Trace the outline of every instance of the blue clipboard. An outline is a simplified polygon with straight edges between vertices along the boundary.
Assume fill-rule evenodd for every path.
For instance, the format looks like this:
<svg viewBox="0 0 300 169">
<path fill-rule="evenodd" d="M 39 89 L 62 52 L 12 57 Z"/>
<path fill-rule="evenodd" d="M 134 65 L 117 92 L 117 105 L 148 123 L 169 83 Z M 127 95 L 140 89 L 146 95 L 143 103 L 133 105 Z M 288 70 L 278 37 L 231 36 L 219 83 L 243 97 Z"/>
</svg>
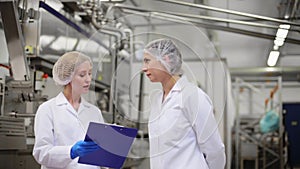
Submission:
<svg viewBox="0 0 300 169">
<path fill-rule="evenodd" d="M 85 139 L 85 141 L 93 141 L 99 145 L 100 149 L 96 151 L 79 158 L 78 163 L 93 165 L 105 167 L 116 168 L 121 168 L 127 156 L 131 146 L 137 134 L 137 129 L 124 127 L 112 124 L 108 124 L 100 123 L 90 122 Z"/>
</svg>

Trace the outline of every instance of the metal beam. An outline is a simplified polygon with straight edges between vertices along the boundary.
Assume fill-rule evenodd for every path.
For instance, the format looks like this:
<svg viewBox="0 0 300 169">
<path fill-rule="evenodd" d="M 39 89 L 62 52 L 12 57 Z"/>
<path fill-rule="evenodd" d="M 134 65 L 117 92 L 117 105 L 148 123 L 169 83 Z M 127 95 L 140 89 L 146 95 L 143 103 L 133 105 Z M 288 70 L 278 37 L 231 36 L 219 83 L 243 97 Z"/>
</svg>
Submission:
<svg viewBox="0 0 300 169">
<path fill-rule="evenodd" d="M 292 22 L 285 20 L 277 19 L 275 18 L 258 15 L 247 13 L 231 10 L 219 8 L 208 6 L 200 4 L 197 4 L 180 1 L 172 0 L 163 0 L 160 2 L 165 2 L 179 5 L 191 7 L 198 8 L 215 11 L 218 12 L 226 13 L 234 15 L 242 16 L 247 17 L 254 18 L 262 20 L 270 21 L 271 22 L 275 22 L 283 24 L 288 24 L 296 26 L 300 26 L 300 23 Z"/>
<path fill-rule="evenodd" d="M 131 9 L 125 12 L 127 13 L 136 14 L 138 15 L 152 17 L 157 18 L 163 20 L 167 20 L 180 24 L 187 24 L 188 22 L 193 23 L 197 26 L 199 27 L 217 30 L 226 31 L 228 32 L 241 34 L 251 36 L 258 38 L 262 38 L 270 40 L 274 40 L 275 39 L 275 35 L 266 34 L 247 30 L 235 28 L 213 24 L 201 22 L 200 20 L 189 18 L 181 17 L 168 14 L 165 13 L 155 12 L 141 13 L 145 11 L 140 11 L 140 9 L 137 9 L 137 11 L 134 11 L 134 8 Z M 297 39 L 287 38 L 286 37 L 285 42 L 288 43 L 296 44 L 300 45 L 300 40 Z M 122 8 L 125 6 L 118 6 Z M 150 24 L 146 25 L 144 26 L 150 26 L 148 25 Z M 128 8 L 126 7 L 126 9 L 130 9 Z M 144 25 L 139 25 L 142 26 Z"/>
<path fill-rule="evenodd" d="M 25 55 L 24 47 L 25 45 L 21 28 L 19 21 L 18 11 L 17 10 L 17 6 L 14 1 L 0 1 L 0 9 L 5 36 L 9 54 L 9 58 L 13 75 L 14 80 L 19 81 L 24 81 L 29 80 L 30 76 L 29 75 L 29 70 Z"/>
<path fill-rule="evenodd" d="M 278 29 L 278 25 L 263 24 L 261 23 L 247 21 L 231 19 L 215 17 L 210 16 L 198 15 L 182 13 L 167 11 L 158 10 L 154 9 L 148 9 L 137 7 L 129 6 L 127 5 L 117 4 L 113 7 L 119 7 L 117 8 L 125 9 L 142 12 L 155 13 L 165 14 L 182 17 L 189 19 L 199 19 L 199 21 L 203 20 L 207 20 L 217 22 L 231 23 L 234 24 L 249 26 L 266 28 L 270 29 L 274 29 L 276 30 Z M 291 31 L 300 32 L 298 29 L 289 29 L 289 31 Z"/>
<path fill-rule="evenodd" d="M 232 78 L 239 77 L 243 77 L 243 79 L 249 79 L 246 81 L 266 81 L 269 80 L 264 77 L 275 77 L 282 76 L 284 82 L 285 81 L 300 81 L 300 67 L 259 67 L 257 68 L 230 68 L 230 73 Z M 260 77 L 262 78 L 257 78 Z"/>
</svg>

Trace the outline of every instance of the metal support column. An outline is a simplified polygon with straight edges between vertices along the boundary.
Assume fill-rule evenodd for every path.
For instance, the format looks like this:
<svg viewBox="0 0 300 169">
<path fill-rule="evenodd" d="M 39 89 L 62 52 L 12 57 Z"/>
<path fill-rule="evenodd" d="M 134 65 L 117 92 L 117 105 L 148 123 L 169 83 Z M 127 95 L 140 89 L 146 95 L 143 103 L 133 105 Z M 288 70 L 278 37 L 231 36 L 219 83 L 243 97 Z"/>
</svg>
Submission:
<svg viewBox="0 0 300 169">
<path fill-rule="evenodd" d="M 239 86 L 240 82 L 240 79 L 236 78 L 236 83 L 238 84 L 236 90 L 236 97 L 235 101 L 236 105 L 235 118 L 235 168 L 238 169 L 239 169 L 239 143 L 240 137 L 239 139 L 240 131 L 240 125 L 239 108 L 239 100 L 240 84 Z"/>
<path fill-rule="evenodd" d="M 17 5 L 15 1 L 7 1 L 1 0 L 0 3 L 0 11 L 1 13 L 4 30 L 5 35 L 9 54 L 11 67 L 13 75 L 14 80 L 19 81 L 24 81 L 29 80 L 29 70 L 27 66 L 28 65 L 26 59 L 24 49 L 24 41 L 19 21 L 19 17 L 17 9 Z"/>
</svg>

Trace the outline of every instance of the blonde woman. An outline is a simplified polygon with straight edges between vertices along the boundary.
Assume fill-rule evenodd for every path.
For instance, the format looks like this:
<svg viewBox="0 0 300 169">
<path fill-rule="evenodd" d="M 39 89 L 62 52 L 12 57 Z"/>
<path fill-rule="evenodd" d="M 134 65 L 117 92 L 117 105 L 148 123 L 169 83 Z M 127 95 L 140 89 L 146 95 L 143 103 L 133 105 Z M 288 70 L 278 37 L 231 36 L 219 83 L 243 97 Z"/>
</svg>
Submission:
<svg viewBox="0 0 300 169">
<path fill-rule="evenodd" d="M 78 158 L 88 153 L 99 149 L 98 145 L 91 141 L 87 142 L 83 141 L 89 124 L 89 122 L 103 122 L 103 118 L 100 110 L 95 106 L 89 103 L 82 98 L 82 94 L 88 93 L 91 82 L 92 63 L 89 57 L 79 52 L 74 51 L 66 53 L 58 59 L 53 68 L 53 79 L 58 85 L 63 86 L 63 91 L 59 93 L 56 97 L 49 100 L 40 105 L 36 113 L 34 129 L 35 133 L 35 142 L 33 151 L 33 155 L 36 160 L 41 166 L 42 169 L 56 169 L 60 168 L 69 169 L 99 169 L 100 167 L 90 165 L 78 164 Z"/>
</svg>

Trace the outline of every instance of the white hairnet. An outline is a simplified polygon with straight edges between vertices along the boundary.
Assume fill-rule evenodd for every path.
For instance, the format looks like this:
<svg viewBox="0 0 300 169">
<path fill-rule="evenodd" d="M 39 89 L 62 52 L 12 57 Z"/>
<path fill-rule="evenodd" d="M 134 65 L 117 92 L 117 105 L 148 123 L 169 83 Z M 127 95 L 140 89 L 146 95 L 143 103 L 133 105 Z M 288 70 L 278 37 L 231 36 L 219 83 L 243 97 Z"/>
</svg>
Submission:
<svg viewBox="0 0 300 169">
<path fill-rule="evenodd" d="M 182 63 L 182 59 L 181 54 L 178 48 L 172 40 L 168 39 L 157 39 L 147 44 L 144 50 L 144 52 L 149 54 L 153 56 L 163 64 L 171 75 L 180 75 L 182 74 L 181 67 Z"/>
<path fill-rule="evenodd" d="M 53 68 L 52 72 L 54 81 L 59 85 L 63 85 L 62 86 L 66 85 L 71 82 L 74 73 L 77 67 L 77 66 L 86 61 L 89 61 L 92 66 L 92 64 L 91 59 L 87 56 L 81 53 L 76 51 L 71 51 L 73 52 L 68 52 L 61 56 L 54 65 Z"/>
</svg>

